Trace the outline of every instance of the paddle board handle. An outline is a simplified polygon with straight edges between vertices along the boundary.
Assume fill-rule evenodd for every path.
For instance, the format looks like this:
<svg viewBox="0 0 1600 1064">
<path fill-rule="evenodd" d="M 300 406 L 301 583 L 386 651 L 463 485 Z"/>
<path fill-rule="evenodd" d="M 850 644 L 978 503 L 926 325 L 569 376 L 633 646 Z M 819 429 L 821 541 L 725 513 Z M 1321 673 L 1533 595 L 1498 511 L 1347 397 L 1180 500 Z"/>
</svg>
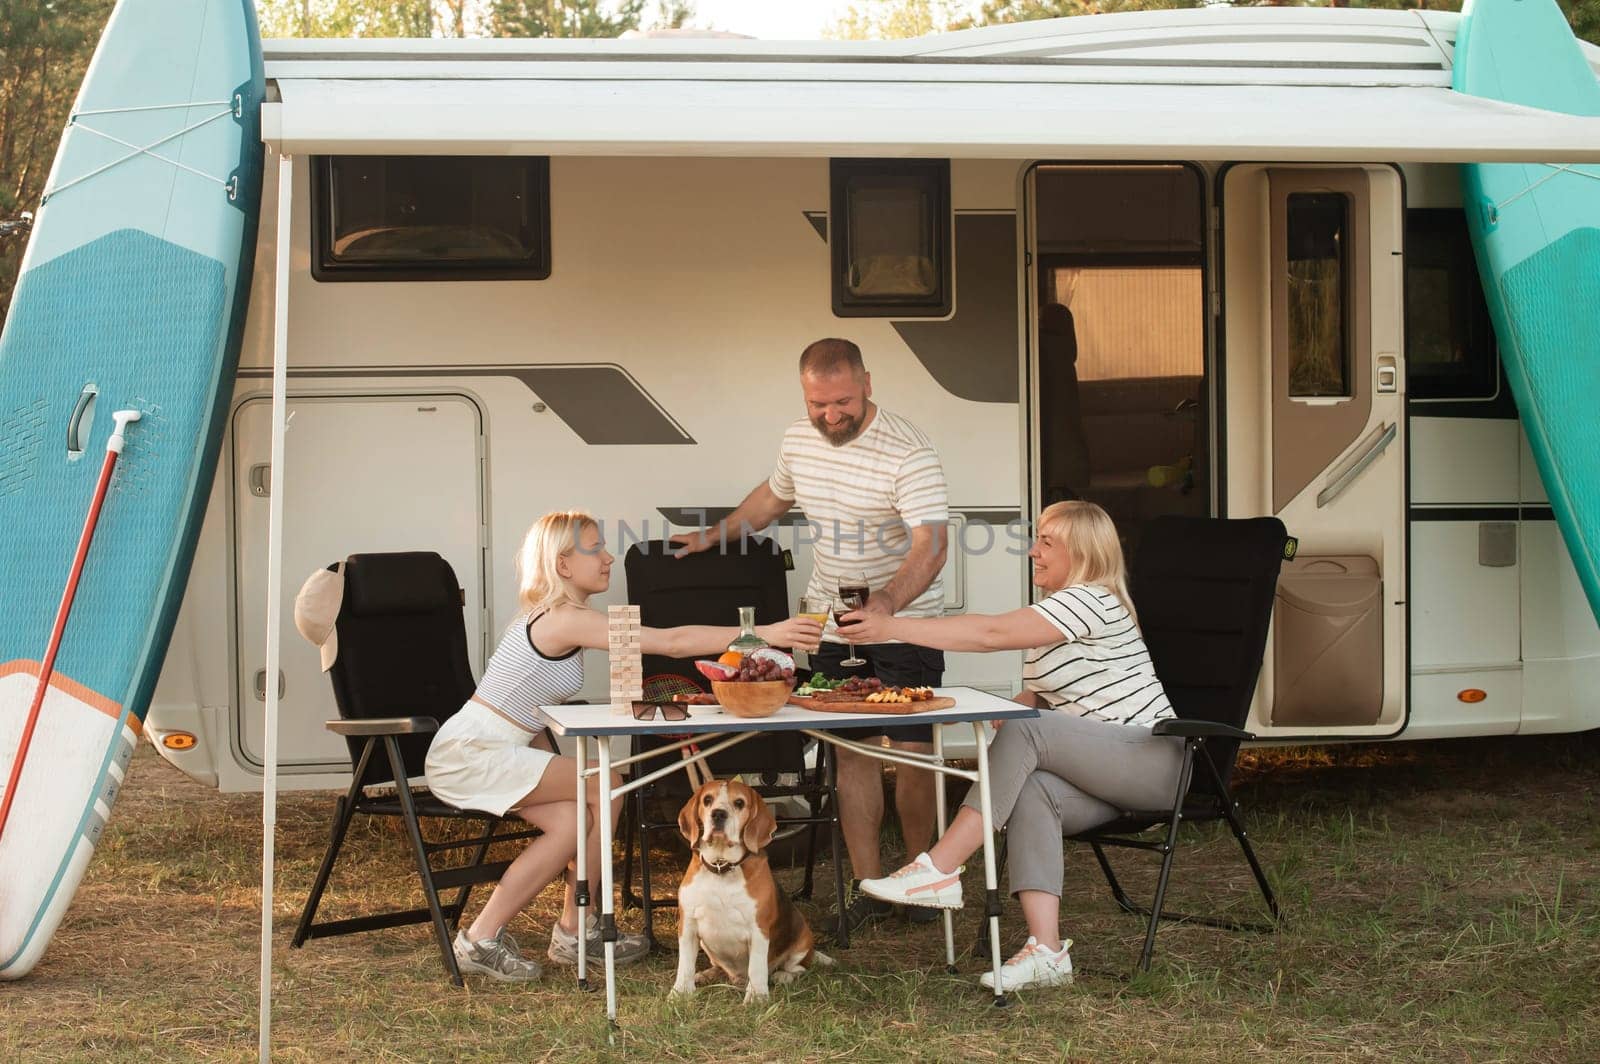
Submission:
<svg viewBox="0 0 1600 1064">
<path fill-rule="evenodd" d="M 116 411 L 113 415 L 115 426 L 107 444 L 107 452 L 118 455 L 122 453 L 125 441 L 125 431 L 128 424 L 140 420 L 142 416 L 142 411 L 130 409 Z"/>
<path fill-rule="evenodd" d="M 116 462 L 123 449 L 125 427 L 142 416 L 138 410 L 123 410 L 114 413 L 115 429 L 108 441 L 106 455 L 57 612 L 52 632 L 40 667 L 36 690 L 11 767 L 0 808 L 0 837 L 4 833 L 25 761 L 54 669 L 55 662 L 76 594 L 81 574 L 106 496 Z"/>
</svg>

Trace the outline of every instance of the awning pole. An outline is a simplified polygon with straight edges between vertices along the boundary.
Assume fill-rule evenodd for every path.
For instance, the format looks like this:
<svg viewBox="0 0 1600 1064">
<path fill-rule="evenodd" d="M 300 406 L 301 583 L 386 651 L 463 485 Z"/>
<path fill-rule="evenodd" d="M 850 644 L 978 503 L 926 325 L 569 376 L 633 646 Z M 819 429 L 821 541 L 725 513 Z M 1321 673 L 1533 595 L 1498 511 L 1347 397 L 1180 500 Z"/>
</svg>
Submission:
<svg viewBox="0 0 1600 1064">
<path fill-rule="evenodd" d="M 278 166 L 278 186 L 272 394 L 272 427 L 270 460 L 267 586 L 265 717 L 262 834 L 262 903 L 259 990 L 259 1059 L 264 1064 L 270 1060 L 273 906 L 278 738 L 280 651 L 281 582 L 286 414 L 286 374 L 289 288 L 292 230 L 293 156 L 281 154 Z"/>
</svg>

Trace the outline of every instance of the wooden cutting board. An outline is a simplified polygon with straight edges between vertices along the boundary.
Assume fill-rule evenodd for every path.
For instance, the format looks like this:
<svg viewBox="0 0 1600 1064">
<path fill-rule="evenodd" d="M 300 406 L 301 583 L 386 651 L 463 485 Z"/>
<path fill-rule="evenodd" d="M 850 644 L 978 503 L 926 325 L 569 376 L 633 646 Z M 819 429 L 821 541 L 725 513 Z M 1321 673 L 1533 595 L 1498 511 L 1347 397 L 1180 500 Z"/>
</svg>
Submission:
<svg viewBox="0 0 1600 1064">
<path fill-rule="evenodd" d="M 789 700 L 789 704 L 816 711 L 840 713 L 869 714 L 889 714 L 906 715 L 952 708 L 956 705 L 954 698 L 939 696 L 923 701 L 904 703 L 895 702 L 883 703 L 822 701 L 814 698 L 792 695 Z"/>
</svg>

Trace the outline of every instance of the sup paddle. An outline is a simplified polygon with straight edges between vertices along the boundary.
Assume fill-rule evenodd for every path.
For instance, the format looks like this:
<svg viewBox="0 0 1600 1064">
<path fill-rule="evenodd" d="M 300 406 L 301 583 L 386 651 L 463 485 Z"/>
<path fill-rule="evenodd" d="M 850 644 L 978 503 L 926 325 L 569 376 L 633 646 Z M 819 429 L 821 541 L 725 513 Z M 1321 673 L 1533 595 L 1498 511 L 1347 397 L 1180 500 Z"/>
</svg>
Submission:
<svg viewBox="0 0 1600 1064">
<path fill-rule="evenodd" d="M 107 443 L 106 453 L 95 491 L 56 616 L 54 626 L 40 669 L 36 690 L 11 767 L 10 774 L 0 806 L 0 836 L 4 832 L 21 774 L 53 672 L 55 661 L 76 594 L 80 577 L 104 502 L 117 460 L 123 450 L 125 430 L 128 424 L 141 418 L 141 411 L 122 410 L 114 413 L 115 428 Z"/>
</svg>

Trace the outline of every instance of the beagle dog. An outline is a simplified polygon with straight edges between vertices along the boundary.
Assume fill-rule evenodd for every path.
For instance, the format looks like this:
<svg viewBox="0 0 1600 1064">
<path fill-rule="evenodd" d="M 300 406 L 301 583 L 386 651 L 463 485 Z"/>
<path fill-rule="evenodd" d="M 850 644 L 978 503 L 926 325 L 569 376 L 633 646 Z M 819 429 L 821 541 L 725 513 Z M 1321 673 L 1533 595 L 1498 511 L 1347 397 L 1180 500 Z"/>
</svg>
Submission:
<svg viewBox="0 0 1600 1064">
<path fill-rule="evenodd" d="M 736 987 L 745 986 L 745 1004 L 768 998 L 769 980 L 786 984 L 815 964 L 832 965 L 832 959 L 815 949 L 813 936 L 803 916 L 777 886 L 764 852 L 776 829 L 775 817 L 761 797 L 744 782 L 710 780 L 699 787 L 683 807 L 678 818 L 679 829 L 694 853 L 678 892 L 680 922 L 678 970 L 672 993 L 683 996 L 724 974 Z M 697 974 L 695 968 L 702 947 L 709 958 L 711 966 Z"/>
</svg>

